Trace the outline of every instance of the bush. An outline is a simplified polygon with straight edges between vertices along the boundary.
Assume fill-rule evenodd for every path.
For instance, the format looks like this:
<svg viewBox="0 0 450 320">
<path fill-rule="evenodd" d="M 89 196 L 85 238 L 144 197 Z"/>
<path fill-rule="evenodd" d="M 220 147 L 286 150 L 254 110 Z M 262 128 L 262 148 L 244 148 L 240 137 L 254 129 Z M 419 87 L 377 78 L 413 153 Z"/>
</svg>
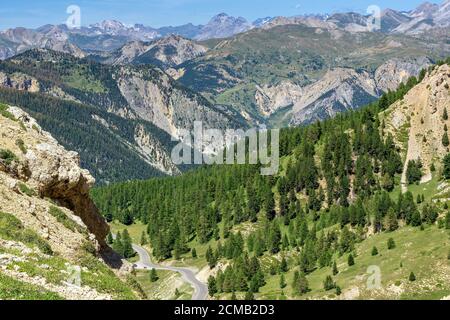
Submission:
<svg viewBox="0 0 450 320">
<path fill-rule="evenodd" d="M 4 104 L 2 104 L 0 103 L 0 115 L 11 120 L 16 121 L 16 120 L 13 114 L 11 114 L 8 110 L 7 112 L 8 106 Z"/>
<path fill-rule="evenodd" d="M 30 197 L 35 196 L 36 194 L 36 192 L 28 187 L 27 185 L 23 183 L 19 183 L 18 187 L 19 187 L 20 192 Z"/>
<path fill-rule="evenodd" d="M 19 148 L 23 154 L 26 154 L 27 153 L 27 149 L 23 140 L 21 139 L 17 139 L 16 142 L 16 144 Z"/>
<path fill-rule="evenodd" d="M 395 248 L 396 246 L 395 242 L 393 238 L 389 238 L 387 244 L 388 251 L 389 250 L 391 250 Z"/>
<path fill-rule="evenodd" d="M 11 151 L 10 150 L 0 149 L 0 160 L 2 160 L 8 165 L 10 165 L 12 162 L 17 160 L 17 158 L 15 154 Z"/>
<path fill-rule="evenodd" d="M 378 255 L 378 249 L 374 246 L 372 250 L 372 254 L 371 252 L 372 256 L 374 256 Z"/>
</svg>

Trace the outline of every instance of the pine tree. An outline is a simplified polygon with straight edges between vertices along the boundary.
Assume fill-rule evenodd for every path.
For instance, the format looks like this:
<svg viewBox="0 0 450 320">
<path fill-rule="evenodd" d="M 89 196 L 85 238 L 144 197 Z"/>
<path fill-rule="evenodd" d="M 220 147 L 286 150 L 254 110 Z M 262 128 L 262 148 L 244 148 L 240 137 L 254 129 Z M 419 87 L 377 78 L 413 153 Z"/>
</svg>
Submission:
<svg viewBox="0 0 450 320">
<path fill-rule="evenodd" d="M 112 248 L 113 246 L 114 251 L 116 251 L 119 255 L 124 256 L 124 247 L 122 241 L 122 237 L 120 232 L 118 232 L 115 239 Z"/>
<path fill-rule="evenodd" d="M 443 117 L 442 115 L 443 120 L 447 121 L 448 119 L 448 115 L 447 108 L 444 108 L 443 115 Z"/>
<path fill-rule="evenodd" d="M 212 276 L 211 275 L 208 279 L 208 291 L 210 296 L 212 297 L 218 292 L 216 283 L 216 279 Z"/>
<path fill-rule="evenodd" d="M 450 154 L 448 154 L 444 157 L 443 162 L 443 175 L 445 179 L 450 179 Z"/>
<path fill-rule="evenodd" d="M 302 295 L 310 291 L 309 286 L 309 284 L 304 273 L 300 273 L 300 275 L 298 281 L 297 288 L 298 286 L 298 292 L 301 296 Z"/>
<path fill-rule="evenodd" d="M 328 291 L 334 289 L 336 286 L 335 282 L 334 284 L 333 278 L 329 275 L 325 278 L 323 285 L 325 291 Z"/>
<path fill-rule="evenodd" d="M 135 252 L 132 247 L 132 242 L 131 238 L 127 229 L 125 229 L 122 234 L 123 253 L 123 256 L 126 258 L 130 258 L 134 256 L 135 254 Z"/>
<path fill-rule="evenodd" d="M 446 131 L 443 135 L 442 140 L 442 144 L 444 147 L 448 147 L 450 145 L 449 136 L 448 138 L 448 134 Z"/>
<path fill-rule="evenodd" d="M 191 252 L 192 258 L 195 259 L 197 258 L 197 252 L 195 248 L 193 248 Z"/>
<path fill-rule="evenodd" d="M 378 249 L 374 246 L 371 253 L 373 257 L 374 256 L 378 255 Z"/>
<path fill-rule="evenodd" d="M 244 300 L 249 301 L 253 301 L 255 299 L 254 296 L 253 292 L 250 290 L 248 290 L 245 295 Z"/>
<path fill-rule="evenodd" d="M 151 282 L 155 282 L 158 281 L 159 278 L 155 269 L 153 267 L 150 272 L 150 280 Z"/>
<path fill-rule="evenodd" d="M 205 256 L 207 261 L 210 268 L 211 269 L 212 269 L 216 266 L 218 257 L 215 255 L 211 247 L 209 246 L 206 252 Z"/>
<path fill-rule="evenodd" d="M 342 292 L 340 286 L 336 286 L 336 295 L 339 296 L 340 296 Z"/>
<path fill-rule="evenodd" d="M 384 226 L 385 230 L 389 231 L 390 232 L 394 231 L 398 229 L 398 222 L 397 215 L 394 208 L 390 208 L 385 218 Z"/>
<path fill-rule="evenodd" d="M 280 289 L 284 289 L 287 285 L 286 283 L 284 274 L 281 274 L 280 279 Z"/>
<path fill-rule="evenodd" d="M 272 220 L 274 219 L 276 213 L 275 212 L 275 204 L 273 192 L 269 189 L 268 190 L 265 197 L 265 206 L 264 206 L 266 214 L 267 219 Z"/>
<path fill-rule="evenodd" d="M 387 246 L 388 250 L 391 250 L 395 248 L 396 246 L 395 242 L 393 238 L 389 238 L 388 241 Z"/>
<path fill-rule="evenodd" d="M 111 232 L 109 232 L 107 236 L 107 244 L 112 245 L 114 242 L 114 240 Z"/>
<path fill-rule="evenodd" d="M 149 243 L 148 242 L 145 232 L 145 231 L 142 231 L 141 237 L 140 244 L 143 246 Z"/>
<path fill-rule="evenodd" d="M 414 273 L 412 271 L 409 276 L 409 281 L 412 282 L 416 281 L 416 277 Z"/>
<path fill-rule="evenodd" d="M 281 273 L 284 273 L 288 271 L 288 267 L 287 260 L 283 257 L 280 264 L 280 268 L 279 268 Z"/>
<path fill-rule="evenodd" d="M 348 266 L 353 266 L 355 264 L 353 255 L 351 253 L 348 257 Z"/>
<path fill-rule="evenodd" d="M 337 275 L 339 272 L 339 271 L 337 267 L 336 261 L 333 262 L 332 271 L 333 275 Z"/>
</svg>

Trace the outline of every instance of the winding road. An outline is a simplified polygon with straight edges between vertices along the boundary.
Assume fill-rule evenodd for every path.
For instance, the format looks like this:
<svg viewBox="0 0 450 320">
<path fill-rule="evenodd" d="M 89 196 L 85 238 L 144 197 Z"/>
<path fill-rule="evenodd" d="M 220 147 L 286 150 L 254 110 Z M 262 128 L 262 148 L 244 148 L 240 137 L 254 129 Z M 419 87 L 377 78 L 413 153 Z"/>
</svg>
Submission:
<svg viewBox="0 0 450 320">
<path fill-rule="evenodd" d="M 206 285 L 198 280 L 195 275 L 193 271 L 187 268 L 183 268 L 168 266 L 163 266 L 155 264 L 152 262 L 149 254 L 143 247 L 133 244 L 133 249 L 138 253 L 140 260 L 134 264 L 135 268 L 141 270 L 147 270 L 151 269 L 160 270 L 166 270 L 176 272 L 180 274 L 184 280 L 190 284 L 195 289 L 191 300 L 207 300 L 208 293 L 208 289 Z"/>
</svg>

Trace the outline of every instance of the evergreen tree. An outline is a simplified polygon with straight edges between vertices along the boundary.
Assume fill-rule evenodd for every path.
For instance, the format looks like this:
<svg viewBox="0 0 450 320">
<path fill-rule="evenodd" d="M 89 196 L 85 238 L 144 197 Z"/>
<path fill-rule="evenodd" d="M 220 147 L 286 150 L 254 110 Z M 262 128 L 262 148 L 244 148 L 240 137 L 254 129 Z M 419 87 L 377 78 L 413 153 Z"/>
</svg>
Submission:
<svg viewBox="0 0 450 320">
<path fill-rule="evenodd" d="M 284 273 L 288 271 L 288 267 L 287 260 L 283 257 L 280 264 L 280 268 L 279 268 L 281 273 Z"/>
<path fill-rule="evenodd" d="M 278 223 L 274 221 L 271 226 L 268 236 L 268 246 L 271 253 L 274 254 L 278 253 L 280 251 L 281 233 Z"/>
<path fill-rule="evenodd" d="M 248 301 L 252 301 L 255 300 L 253 292 L 250 290 L 248 290 L 245 295 L 244 300 Z"/>
<path fill-rule="evenodd" d="M 280 289 L 284 289 L 287 285 L 286 283 L 284 274 L 281 274 L 280 279 Z"/>
<path fill-rule="evenodd" d="M 132 247 L 132 242 L 131 238 L 127 229 L 125 229 L 122 234 L 123 255 L 126 258 L 130 258 L 134 256 L 136 254 L 133 248 Z"/>
<path fill-rule="evenodd" d="M 450 154 L 448 154 L 444 157 L 443 162 L 443 175 L 446 180 L 450 179 Z"/>
<path fill-rule="evenodd" d="M 272 220 L 275 218 L 275 201 L 273 197 L 273 193 L 271 189 L 269 188 L 266 193 L 264 207 L 266 214 L 267 219 Z"/>
<path fill-rule="evenodd" d="M 114 242 L 114 240 L 111 232 L 109 232 L 107 236 L 107 244 L 112 245 Z"/>
<path fill-rule="evenodd" d="M 145 232 L 145 231 L 142 231 L 141 237 L 140 244 L 143 246 L 149 243 L 148 242 Z"/>
<path fill-rule="evenodd" d="M 448 133 L 446 132 L 444 132 L 442 139 L 442 144 L 444 147 L 448 147 L 450 145 L 449 136 L 448 138 Z"/>
<path fill-rule="evenodd" d="M 310 290 L 308 282 L 304 273 L 302 272 L 295 271 L 292 285 L 294 293 L 298 295 L 302 295 L 306 293 Z"/>
<path fill-rule="evenodd" d="M 348 266 L 353 266 L 355 264 L 353 255 L 351 254 L 349 254 L 348 259 Z"/>
<path fill-rule="evenodd" d="M 412 271 L 409 276 L 409 281 L 412 282 L 416 281 L 416 277 L 414 273 Z"/>
<path fill-rule="evenodd" d="M 155 269 L 153 267 L 150 272 L 150 280 L 151 282 L 155 282 L 158 281 L 159 278 Z"/>
<path fill-rule="evenodd" d="M 338 286 L 336 286 L 336 295 L 339 296 L 340 296 L 342 292 L 340 287 Z"/>
<path fill-rule="evenodd" d="M 328 291 L 333 289 L 337 286 L 336 285 L 333 280 L 332 276 L 328 275 L 325 279 L 323 285 L 325 291 Z"/>
<path fill-rule="evenodd" d="M 390 208 L 385 218 L 384 226 L 385 230 L 389 231 L 390 232 L 394 231 L 398 229 L 398 221 L 396 213 L 394 208 Z"/>
<path fill-rule="evenodd" d="M 192 258 L 195 259 L 197 258 L 197 252 L 195 248 L 194 247 L 191 251 Z"/>
<path fill-rule="evenodd" d="M 395 248 L 396 246 L 395 242 L 393 238 L 389 238 L 387 244 L 388 251 L 389 250 L 391 250 Z"/>
<path fill-rule="evenodd" d="M 447 121 L 448 119 L 448 115 L 447 108 L 444 108 L 443 115 L 443 117 L 442 115 L 443 120 Z"/>
<path fill-rule="evenodd" d="M 119 255 L 124 256 L 124 247 L 122 241 L 122 237 L 120 232 L 118 232 L 115 239 L 112 247 L 114 251 L 116 251 Z"/>
<path fill-rule="evenodd" d="M 339 272 L 339 271 L 337 267 L 336 261 L 333 262 L 332 271 L 333 275 L 337 275 Z"/>
<path fill-rule="evenodd" d="M 216 283 L 216 279 L 212 276 L 211 275 L 208 279 L 208 291 L 210 296 L 212 297 L 218 292 Z"/>
<path fill-rule="evenodd" d="M 374 246 L 371 253 L 373 257 L 374 256 L 378 255 L 378 249 Z"/>
</svg>

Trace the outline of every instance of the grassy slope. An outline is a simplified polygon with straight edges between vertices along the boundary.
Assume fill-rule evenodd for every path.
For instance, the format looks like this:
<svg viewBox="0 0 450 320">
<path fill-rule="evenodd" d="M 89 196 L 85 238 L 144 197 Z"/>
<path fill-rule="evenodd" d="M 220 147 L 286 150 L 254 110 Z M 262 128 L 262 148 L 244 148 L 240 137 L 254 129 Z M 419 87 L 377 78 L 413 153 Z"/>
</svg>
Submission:
<svg viewBox="0 0 450 320">
<path fill-rule="evenodd" d="M 351 292 L 359 291 L 358 299 L 439 299 L 450 294 L 450 286 L 449 277 L 450 263 L 447 257 L 450 246 L 448 231 L 432 226 L 422 231 L 418 228 L 406 227 L 392 233 L 383 233 L 369 238 L 356 246 L 357 257 L 355 259 L 356 264 L 350 268 L 347 263 L 348 254 L 337 259 L 338 268 L 340 272 L 334 279 L 343 291 L 342 297 L 352 298 Z M 290 299 L 311 299 L 336 298 L 335 291 L 324 292 L 323 283 L 325 277 L 332 274 L 331 268 L 317 269 L 307 277 L 310 286 L 311 292 L 301 297 L 293 295 L 291 285 L 294 271 L 290 270 L 286 275 L 286 281 L 288 285 L 284 290 L 285 295 Z M 261 289 L 260 299 L 280 299 L 282 291 L 279 287 L 279 275 L 267 279 L 267 285 Z M 366 286 L 368 275 L 367 270 L 368 266 L 377 266 L 381 269 L 382 289 L 373 291 L 367 290 Z M 387 250 L 387 240 L 391 237 L 395 240 L 397 247 L 392 250 Z M 417 278 L 417 282 L 410 282 L 408 279 L 410 272 L 414 272 Z M 379 256 L 371 256 L 373 246 L 378 247 Z"/>
</svg>

